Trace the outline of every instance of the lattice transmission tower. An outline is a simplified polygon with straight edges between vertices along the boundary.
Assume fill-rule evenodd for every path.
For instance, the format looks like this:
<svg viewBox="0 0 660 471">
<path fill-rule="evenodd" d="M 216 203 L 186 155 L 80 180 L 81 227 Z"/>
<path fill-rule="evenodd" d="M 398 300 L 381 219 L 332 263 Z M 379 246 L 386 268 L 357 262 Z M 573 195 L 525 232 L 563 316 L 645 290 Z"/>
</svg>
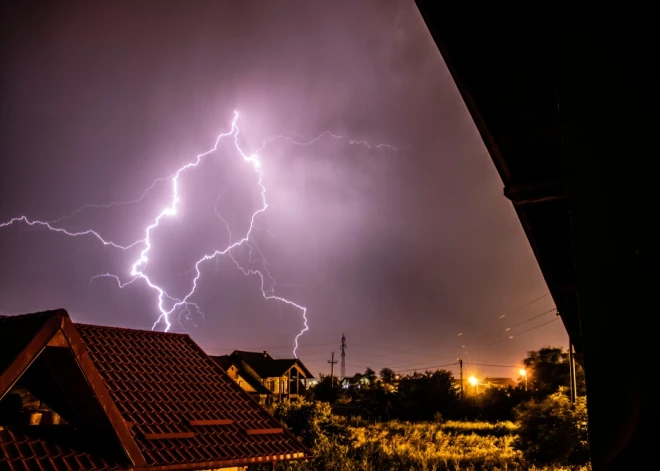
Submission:
<svg viewBox="0 0 660 471">
<path fill-rule="evenodd" d="M 340 373 L 342 381 L 345 378 L 346 374 L 346 365 L 345 361 L 346 353 L 346 338 L 344 334 L 342 334 L 341 345 L 341 369 Z"/>
</svg>

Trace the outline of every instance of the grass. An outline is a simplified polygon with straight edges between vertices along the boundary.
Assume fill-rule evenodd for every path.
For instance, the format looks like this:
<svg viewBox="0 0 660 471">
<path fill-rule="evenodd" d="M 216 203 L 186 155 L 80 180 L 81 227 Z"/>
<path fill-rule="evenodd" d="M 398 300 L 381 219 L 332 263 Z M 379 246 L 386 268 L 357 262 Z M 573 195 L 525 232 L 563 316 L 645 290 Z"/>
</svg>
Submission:
<svg viewBox="0 0 660 471">
<path fill-rule="evenodd" d="M 448 421 L 442 424 L 442 429 L 444 432 L 456 434 L 468 434 L 473 433 L 482 436 L 500 436 L 515 435 L 518 428 L 516 424 L 510 421 L 493 423 L 485 422 Z"/>
<path fill-rule="evenodd" d="M 341 445 L 329 440 L 315 450 L 316 459 L 308 463 L 281 464 L 277 468 L 300 471 L 315 470 L 340 471 L 405 471 L 523 471 L 562 471 L 570 468 L 553 467 L 537 468 L 525 462 L 521 452 L 513 447 L 517 426 L 510 422 L 492 424 L 484 422 L 409 423 L 393 421 L 385 423 L 347 427 L 353 439 L 353 445 Z M 588 466 L 571 470 L 588 471 Z"/>
<path fill-rule="evenodd" d="M 471 469 L 493 470 L 498 469 L 519 469 L 523 460 L 521 452 L 513 448 L 514 435 L 510 433 L 502 434 L 501 430 L 507 430 L 488 424 L 462 423 L 436 424 L 432 423 L 413 424 L 390 422 L 366 428 L 360 427 L 351 430 L 356 442 L 356 451 L 364 469 L 466 470 Z"/>
</svg>

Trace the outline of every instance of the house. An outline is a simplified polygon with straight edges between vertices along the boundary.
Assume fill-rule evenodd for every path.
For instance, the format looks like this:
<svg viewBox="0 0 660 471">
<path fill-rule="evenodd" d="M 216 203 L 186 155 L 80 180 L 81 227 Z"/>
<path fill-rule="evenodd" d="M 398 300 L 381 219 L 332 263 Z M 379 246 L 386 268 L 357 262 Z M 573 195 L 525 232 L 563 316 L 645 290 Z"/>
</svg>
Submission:
<svg viewBox="0 0 660 471">
<path fill-rule="evenodd" d="M 356 373 L 353 377 L 344 378 L 341 383 L 343 389 L 347 389 L 353 386 L 360 388 L 364 386 L 369 386 L 371 382 L 368 377 L 360 373 Z M 378 381 L 378 379 L 375 380 Z"/>
<path fill-rule="evenodd" d="M 486 377 L 482 383 L 489 387 L 493 387 L 502 389 L 506 389 L 510 387 L 514 388 L 518 385 L 513 379 L 509 378 L 492 378 Z"/>
<path fill-rule="evenodd" d="M 305 396 L 307 389 L 307 380 L 314 377 L 299 359 L 274 359 L 265 351 L 259 352 L 235 351 L 228 355 L 212 357 L 243 389 L 253 395 L 259 402 L 267 404 L 284 400 L 297 400 Z"/>
<path fill-rule="evenodd" d="M 238 470 L 250 464 L 305 459 L 312 453 L 232 380 L 188 335 L 74 324 L 64 309 L 33 314 L 0 318 L 0 470 L 7 470 L 97 471 L 108 470 Z"/>
<path fill-rule="evenodd" d="M 212 357 L 228 375 L 231 378 L 245 391 L 251 395 L 259 404 L 264 405 L 268 404 L 272 402 L 269 398 L 273 393 L 263 385 L 262 381 L 255 372 L 251 371 L 251 368 L 232 358 L 228 355 L 223 356 Z"/>
</svg>

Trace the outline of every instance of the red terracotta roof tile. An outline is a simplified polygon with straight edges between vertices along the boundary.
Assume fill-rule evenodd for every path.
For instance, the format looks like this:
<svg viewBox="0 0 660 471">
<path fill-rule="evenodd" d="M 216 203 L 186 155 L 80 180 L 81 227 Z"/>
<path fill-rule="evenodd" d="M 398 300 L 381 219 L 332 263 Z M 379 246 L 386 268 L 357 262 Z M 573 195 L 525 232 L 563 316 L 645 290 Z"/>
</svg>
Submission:
<svg viewBox="0 0 660 471">
<path fill-rule="evenodd" d="M 247 436 L 245 429 L 274 429 L 282 427 L 272 416 L 262 409 L 201 350 L 187 335 L 169 334 L 85 325 L 76 325 L 94 364 L 102 374 L 103 380 L 125 420 L 134 423 L 132 431 L 140 449 L 149 450 L 145 455 L 148 465 L 165 465 L 226 460 L 239 460 L 285 454 L 309 453 L 291 434 Z M 145 434 L 178 433 L 194 432 L 193 437 L 152 440 L 145 439 Z M 190 425 L 190 420 L 232 420 L 231 424 L 196 427 Z"/>
<path fill-rule="evenodd" d="M 162 333 L 87 325 L 71 324 L 65 311 L 53 311 L 12 323 L 17 326 L 27 324 L 22 329 L 23 337 L 30 337 L 51 315 L 66 316 L 62 329 L 68 328 L 80 346 L 89 357 L 88 374 L 96 375 L 107 391 L 105 400 L 112 403 L 114 426 L 130 424 L 123 432 L 128 442 L 137 444 L 137 457 L 146 461 L 147 467 L 173 466 L 197 468 L 200 463 L 213 467 L 233 466 L 266 461 L 308 457 L 311 453 L 287 430 L 277 434 L 249 435 L 248 430 L 280 429 L 281 425 L 262 408 L 186 335 Z M 77 446 L 81 439 L 81 432 L 74 439 L 65 440 L 67 426 L 57 425 L 58 436 L 43 436 L 34 434 L 43 426 L 21 429 L 0 427 L 0 471 L 26 469 L 64 471 L 75 470 L 113 470 L 133 467 L 126 456 L 112 457 L 98 449 Z M 5 318 L 0 323 L 5 334 Z"/>
<path fill-rule="evenodd" d="M 67 427 L 61 425 L 62 429 L 58 431 L 58 438 L 63 443 L 56 445 L 51 441 L 53 437 L 42 437 L 35 427 L 25 427 L 22 431 L 0 427 L 0 448 L 3 452 L 0 456 L 0 470 L 46 470 L 67 471 L 71 470 L 86 471 L 98 471 L 126 469 L 128 463 L 117 462 L 101 458 L 88 452 L 66 446 Z"/>
</svg>

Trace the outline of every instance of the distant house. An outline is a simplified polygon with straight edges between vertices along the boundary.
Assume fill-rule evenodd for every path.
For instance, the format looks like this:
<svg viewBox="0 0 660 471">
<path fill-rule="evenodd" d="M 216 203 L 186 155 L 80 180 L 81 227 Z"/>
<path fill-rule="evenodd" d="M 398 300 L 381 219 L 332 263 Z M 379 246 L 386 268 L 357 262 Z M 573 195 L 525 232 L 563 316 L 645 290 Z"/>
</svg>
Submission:
<svg viewBox="0 0 660 471">
<path fill-rule="evenodd" d="M 285 400 L 296 400 L 305 397 L 308 385 L 307 380 L 314 377 L 299 359 L 274 359 L 266 351 L 260 352 L 235 351 L 229 355 L 212 357 L 243 389 L 251 394 L 262 404 L 268 404 Z"/>
<path fill-rule="evenodd" d="M 74 324 L 64 309 L 34 314 L 0 318 L 0 451 L 0 470 L 90 471 L 95 470 L 235 470 L 251 464 L 309 458 L 311 452 L 246 393 L 187 335 Z"/>
<path fill-rule="evenodd" d="M 227 355 L 226 356 L 212 357 L 228 375 L 231 378 L 245 391 L 249 393 L 254 398 L 262 405 L 273 402 L 269 398 L 273 393 L 263 385 L 261 380 L 256 373 L 250 370 L 249 366 L 243 364 L 239 361 Z"/>
<path fill-rule="evenodd" d="M 347 389 L 352 386 L 359 387 L 367 386 L 371 383 L 368 377 L 360 373 L 357 373 L 351 377 L 345 378 L 341 381 L 342 388 Z"/>
<path fill-rule="evenodd" d="M 486 385 L 488 387 L 493 387 L 502 389 L 506 389 L 510 387 L 515 388 L 517 384 L 513 379 L 509 378 L 490 378 L 488 377 L 483 380 L 482 384 Z"/>
</svg>

